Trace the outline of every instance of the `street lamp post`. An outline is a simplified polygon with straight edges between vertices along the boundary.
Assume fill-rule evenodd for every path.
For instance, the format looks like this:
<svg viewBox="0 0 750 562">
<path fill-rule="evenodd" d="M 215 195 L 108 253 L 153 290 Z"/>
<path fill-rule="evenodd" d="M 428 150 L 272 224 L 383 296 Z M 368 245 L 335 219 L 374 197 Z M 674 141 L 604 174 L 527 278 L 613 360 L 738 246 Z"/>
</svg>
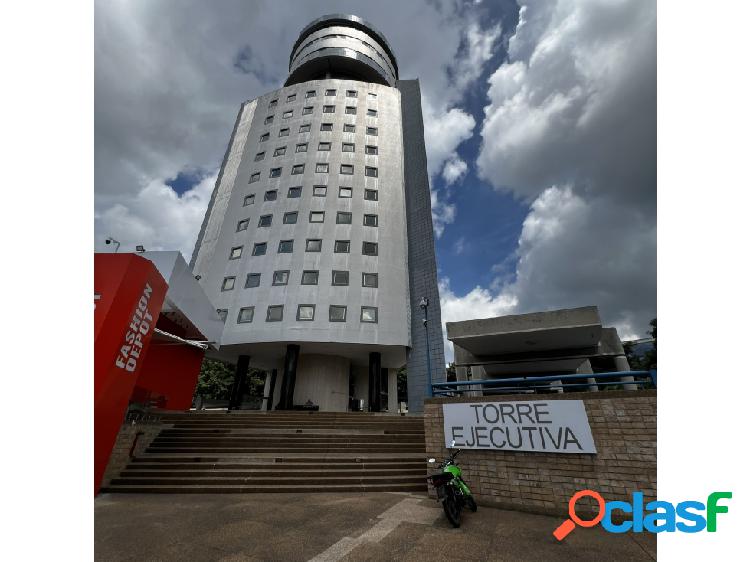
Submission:
<svg viewBox="0 0 750 562">
<path fill-rule="evenodd" d="M 426 297 L 422 297 L 419 305 L 423 309 L 424 313 L 423 324 L 425 328 L 426 347 L 427 363 L 427 397 L 433 397 L 432 377 L 429 344 L 428 322 L 427 311 L 429 304 L 429 299 Z"/>
</svg>

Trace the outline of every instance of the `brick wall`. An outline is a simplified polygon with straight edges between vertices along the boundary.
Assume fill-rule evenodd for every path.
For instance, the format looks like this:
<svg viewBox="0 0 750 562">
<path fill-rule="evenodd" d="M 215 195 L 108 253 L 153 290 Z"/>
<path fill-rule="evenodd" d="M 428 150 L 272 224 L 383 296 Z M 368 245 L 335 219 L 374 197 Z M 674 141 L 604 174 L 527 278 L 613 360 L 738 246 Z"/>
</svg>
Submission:
<svg viewBox="0 0 750 562">
<path fill-rule="evenodd" d="M 537 400 L 583 400 L 597 450 L 597 454 L 559 454 L 486 450 L 464 450 L 456 460 L 479 504 L 547 514 L 566 514 L 570 497 L 578 490 L 591 489 L 600 492 L 606 500 L 629 500 L 632 491 L 643 491 L 646 502 L 656 498 L 656 390 L 641 391 L 617 391 L 550 394 L 532 397 L 522 395 L 428 399 L 425 403 L 425 438 L 428 457 L 445 458 L 442 404 L 460 402 L 470 403 Z M 577 505 L 577 512 L 582 516 L 592 508 L 583 498 Z"/>
<path fill-rule="evenodd" d="M 112 479 L 118 477 L 121 471 L 124 470 L 130 459 L 130 451 L 137 433 L 142 432 L 143 434 L 138 436 L 133 455 L 136 456 L 144 452 L 148 446 L 165 425 L 158 421 L 137 421 L 135 422 L 127 422 L 122 425 L 118 434 L 107 465 L 102 481 L 101 488 L 106 487 Z"/>
</svg>

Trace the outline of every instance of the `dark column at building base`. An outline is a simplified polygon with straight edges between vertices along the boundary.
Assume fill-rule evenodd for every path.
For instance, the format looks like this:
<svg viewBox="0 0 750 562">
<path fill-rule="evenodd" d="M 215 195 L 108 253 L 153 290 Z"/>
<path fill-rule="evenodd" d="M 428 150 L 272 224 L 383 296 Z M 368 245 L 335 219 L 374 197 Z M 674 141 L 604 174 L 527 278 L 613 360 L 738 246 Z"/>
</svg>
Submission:
<svg viewBox="0 0 750 562">
<path fill-rule="evenodd" d="M 267 400 L 266 401 L 266 410 L 269 411 L 272 409 L 272 405 L 274 394 L 276 382 L 277 374 L 277 369 L 273 369 L 270 374 L 270 380 Z"/>
<path fill-rule="evenodd" d="M 277 409 L 285 410 L 289 410 L 293 409 L 294 394 L 296 378 L 296 371 L 299 357 L 300 345 L 288 344 L 284 364 L 284 371 L 283 375 L 280 400 Z"/>
<path fill-rule="evenodd" d="M 369 355 L 369 376 L 368 380 L 369 384 L 368 400 L 369 412 L 380 412 L 381 382 L 381 354 L 378 352 L 371 352 Z"/>
<path fill-rule="evenodd" d="M 238 409 L 241 403 L 242 395 L 242 391 L 244 387 L 249 368 L 250 356 L 246 355 L 240 355 L 237 360 L 234 381 L 231 390 L 229 400 L 228 410 Z"/>
</svg>

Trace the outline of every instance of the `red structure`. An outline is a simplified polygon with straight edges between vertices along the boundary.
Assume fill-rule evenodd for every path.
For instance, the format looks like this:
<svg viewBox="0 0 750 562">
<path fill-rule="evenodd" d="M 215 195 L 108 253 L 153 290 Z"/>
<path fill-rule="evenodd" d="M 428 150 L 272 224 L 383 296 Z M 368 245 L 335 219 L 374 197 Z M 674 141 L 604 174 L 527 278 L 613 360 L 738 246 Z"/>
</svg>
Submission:
<svg viewBox="0 0 750 562">
<path fill-rule="evenodd" d="M 195 329 L 188 331 L 181 323 L 189 325 L 171 300 L 167 282 L 152 261 L 136 254 L 95 254 L 94 288 L 95 292 L 95 352 L 94 411 L 95 445 L 95 494 L 98 493 L 110 455 L 131 401 L 171 410 L 189 410 L 205 350 L 185 343 L 181 338 L 194 337 Z M 155 334 L 156 327 L 169 335 Z"/>
</svg>

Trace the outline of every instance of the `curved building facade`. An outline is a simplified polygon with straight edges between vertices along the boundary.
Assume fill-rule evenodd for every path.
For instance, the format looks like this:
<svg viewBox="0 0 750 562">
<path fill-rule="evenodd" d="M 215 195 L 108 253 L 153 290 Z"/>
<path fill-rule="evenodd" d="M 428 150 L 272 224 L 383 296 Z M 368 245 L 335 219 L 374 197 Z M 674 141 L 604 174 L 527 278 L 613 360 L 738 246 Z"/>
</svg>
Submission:
<svg viewBox="0 0 750 562">
<path fill-rule="evenodd" d="M 242 104 L 190 265 L 225 323 L 218 354 L 239 364 L 238 377 L 249 364 L 268 371 L 265 407 L 286 409 L 312 403 L 324 411 L 343 411 L 360 406 L 373 411 L 396 411 L 396 370 L 409 362 L 409 411 L 420 412 L 427 379 L 427 348 L 422 341 L 429 335 L 434 380 L 445 378 L 430 207 L 417 81 L 399 81 L 396 60 L 384 36 L 356 16 L 333 15 L 315 20 L 302 31 L 291 52 L 288 80 L 284 87 Z M 427 333 L 424 329 L 419 301 L 424 295 L 431 299 Z"/>
</svg>

